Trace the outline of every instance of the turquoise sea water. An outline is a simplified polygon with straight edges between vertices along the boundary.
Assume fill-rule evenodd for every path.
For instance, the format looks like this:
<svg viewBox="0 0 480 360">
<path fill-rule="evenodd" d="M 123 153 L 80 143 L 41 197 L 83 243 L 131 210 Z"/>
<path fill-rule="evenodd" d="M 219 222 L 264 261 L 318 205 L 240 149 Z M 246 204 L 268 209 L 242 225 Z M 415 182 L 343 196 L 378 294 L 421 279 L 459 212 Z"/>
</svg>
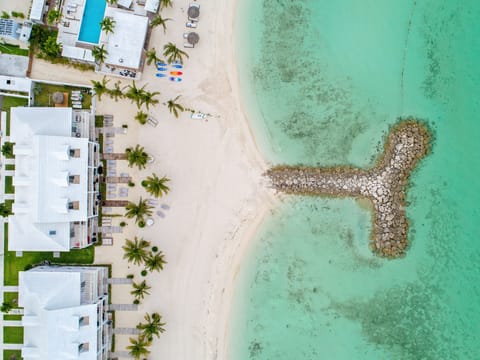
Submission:
<svg viewBox="0 0 480 360">
<path fill-rule="evenodd" d="M 290 197 L 266 220 L 252 245 L 239 277 L 229 345 L 229 358 L 236 360 L 297 359 L 480 359 L 480 66 L 480 2 L 444 0 L 336 1 L 310 0 L 251 0 L 241 3 L 238 11 L 237 50 L 240 61 L 239 72 L 252 126 L 264 155 L 273 163 L 320 165 L 349 164 L 366 167 L 375 160 L 387 129 L 399 117 L 412 115 L 426 120 L 433 130 L 435 139 L 432 153 L 413 175 L 407 198 L 411 246 L 405 258 L 390 261 L 374 257 L 367 248 L 371 214 L 352 200 Z"/>
<path fill-rule="evenodd" d="M 84 13 L 82 19 L 78 40 L 84 42 L 98 44 L 100 36 L 101 30 L 100 22 L 101 22 L 104 16 L 106 5 L 106 0 L 87 0 L 86 3 Z"/>
</svg>

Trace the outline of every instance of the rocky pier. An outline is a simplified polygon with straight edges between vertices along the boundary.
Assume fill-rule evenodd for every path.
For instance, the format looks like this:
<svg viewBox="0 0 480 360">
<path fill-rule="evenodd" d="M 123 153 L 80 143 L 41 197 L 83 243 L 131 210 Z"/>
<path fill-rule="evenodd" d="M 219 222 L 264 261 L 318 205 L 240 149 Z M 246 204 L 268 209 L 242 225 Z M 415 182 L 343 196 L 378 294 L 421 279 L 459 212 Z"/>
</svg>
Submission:
<svg viewBox="0 0 480 360">
<path fill-rule="evenodd" d="M 408 222 L 405 211 L 405 194 L 410 174 L 421 159 L 429 153 L 431 145 L 431 137 L 428 128 L 422 123 L 413 119 L 407 119 L 399 122 L 391 128 L 384 147 L 384 151 L 373 168 L 365 169 L 342 166 L 329 168 L 292 166 L 279 166 L 269 169 L 265 174 L 271 179 L 272 185 L 276 190 L 291 194 L 343 197 L 351 197 L 368 199 L 373 204 L 373 222 L 370 246 L 373 251 L 382 257 L 395 258 L 404 255 L 408 245 Z"/>
</svg>

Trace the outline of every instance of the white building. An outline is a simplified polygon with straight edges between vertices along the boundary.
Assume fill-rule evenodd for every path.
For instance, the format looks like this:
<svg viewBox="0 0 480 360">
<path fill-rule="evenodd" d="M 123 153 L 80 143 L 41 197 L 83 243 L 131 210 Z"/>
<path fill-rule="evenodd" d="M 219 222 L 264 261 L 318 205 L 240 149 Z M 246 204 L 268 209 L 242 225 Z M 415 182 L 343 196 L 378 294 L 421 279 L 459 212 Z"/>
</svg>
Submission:
<svg viewBox="0 0 480 360">
<path fill-rule="evenodd" d="M 104 267 L 58 267 L 42 266 L 23 272 L 19 272 L 19 293 L 18 304 L 25 310 L 21 321 L 24 328 L 24 343 L 21 351 L 23 360 L 53 360 L 71 359 L 94 360 L 106 360 L 111 346 L 112 327 L 108 318 L 108 269 Z"/>
<path fill-rule="evenodd" d="M 15 167 L 13 182 L 15 188 L 14 201 L 12 209 L 14 214 L 9 217 L 9 237 L 8 246 L 10 251 L 68 251 L 72 248 L 84 248 L 95 242 L 97 229 L 99 188 L 97 171 L 99 162 L 99 145 L 88 138 L 92 132 L 89 111 L 75 111 L 70 108 L 52 108 L 18 107 L 11 109 L 10 127 L 10 141 L 14 143 Z"/>
<path fill-rule="evenodd" d="M 47 9 L 46 0 L 32 0 L 31 8 L 30 9 L 29 20 L 35 23 L 43 24 L 43 17 Z"/>
</svg>

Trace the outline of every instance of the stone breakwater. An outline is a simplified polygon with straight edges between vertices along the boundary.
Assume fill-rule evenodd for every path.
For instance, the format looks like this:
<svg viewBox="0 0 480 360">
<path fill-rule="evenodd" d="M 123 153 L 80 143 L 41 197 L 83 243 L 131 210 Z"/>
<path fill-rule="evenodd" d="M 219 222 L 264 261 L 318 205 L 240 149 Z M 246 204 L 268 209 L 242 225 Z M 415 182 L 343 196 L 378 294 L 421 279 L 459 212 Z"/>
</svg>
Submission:
<svg viewBox="0 0 480 360">
<path fill-rule="evenodd" d="M 408 119 L 400 122 L 391 128 L 385 144 L 384 151 L 373 168 L 369 169 L 362 169 L 350 167 L 337 167 L 327 168 L 292 166 L 279 166 L 269 169 L 265 174 L 271 179 L 272 185 L 275 189 L 290 194 L 367 198 L 373 205 L 373 224 L 370 244 L 370 248 L 379 255 L 384 257 L 393 258 L 404 255 L 408 244 L 408 222 L 405 212 L 405 192 L 410 174 L 421 159 L 428 154 L 431 144 L 431 136 L 425 125 L 412 119 Z"/>
</svg>

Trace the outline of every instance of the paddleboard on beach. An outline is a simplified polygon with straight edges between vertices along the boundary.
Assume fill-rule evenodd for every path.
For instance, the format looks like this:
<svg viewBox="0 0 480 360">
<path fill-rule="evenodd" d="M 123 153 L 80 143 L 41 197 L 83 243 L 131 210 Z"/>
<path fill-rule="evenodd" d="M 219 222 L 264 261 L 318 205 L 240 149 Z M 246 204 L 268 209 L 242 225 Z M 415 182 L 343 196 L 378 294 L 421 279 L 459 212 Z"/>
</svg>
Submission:
<svg viewBox="0 0 480 360">
<path fill-rule="evenodd" d="M 164 67 L 168 66 L 168 65 L 162 62 L 157 62 L 157 67 Z"/>
<path fill-rule="evenodd" d="M 175 63 L 171 64 L 172 67 L 178 69 L 182 69 L 183 67 L 183 65 L 178 63 Z"/>
<path fill-rule="evenodd" d="M 156 77 L 165 77 L 168 75 L 163 73 L 162 73 L 158 73 L 157 72 Z"/>
<path fill-rule="evenodd" d="M 169 77 L 169 80 L 174 82 L 178 82 L 182 81 L 182 79 L 178 77 Z"/>
<path fill-rule="evenodd" d="M 161 66 L 157 67 L 157 70 L 160 71 L 166 71 L 169 69 L 165 67 L 159 67 Z"/>
<path fill-rule="evenodd" d="M 171 71 L 170 74 L 173 75 L 178 76 L 183 74 L 183 72 L 179 71 Z"/>
</svg>

